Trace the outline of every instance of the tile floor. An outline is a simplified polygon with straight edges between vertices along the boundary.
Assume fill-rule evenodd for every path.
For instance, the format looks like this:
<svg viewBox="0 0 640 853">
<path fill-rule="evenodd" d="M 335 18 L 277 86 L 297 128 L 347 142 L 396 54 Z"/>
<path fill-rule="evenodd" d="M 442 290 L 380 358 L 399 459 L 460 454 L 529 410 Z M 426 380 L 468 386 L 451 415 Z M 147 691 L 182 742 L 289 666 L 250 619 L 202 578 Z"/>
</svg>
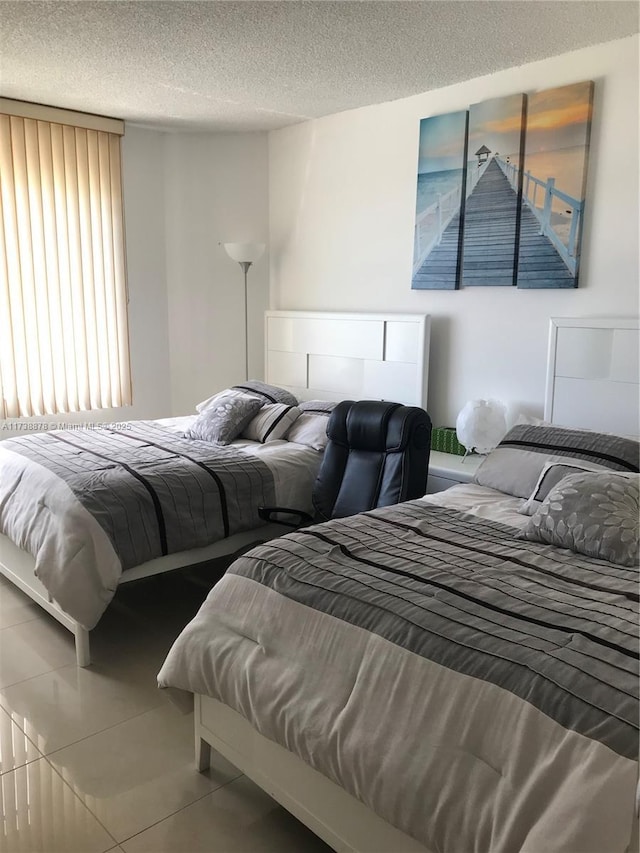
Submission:
<svg viewBox="0 0 640 853">
<path fill-rule="evenodd" d="M 76 667 L 72 635 L 0 577 L 0 784 L 1 806 L 0 851 L 7 853 L 175 853 L 326 853 L 330 849 L 221 757 L 215 758 L 209 771 L 200 775 L 193 764 L 193 716 L 182 714 L 156 686 L 155 676 L 173 639 L 196 610 L 224 567 L 221 563 L 124 585 L 91 637 L 93 664 L 87 670 Z"/>
</svg>

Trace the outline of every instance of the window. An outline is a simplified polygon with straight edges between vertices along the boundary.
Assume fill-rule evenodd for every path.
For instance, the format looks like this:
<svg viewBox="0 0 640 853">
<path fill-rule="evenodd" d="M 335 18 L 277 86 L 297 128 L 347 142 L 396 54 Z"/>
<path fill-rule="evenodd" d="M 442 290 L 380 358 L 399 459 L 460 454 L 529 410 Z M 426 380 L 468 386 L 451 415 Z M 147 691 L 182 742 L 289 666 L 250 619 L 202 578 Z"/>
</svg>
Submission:
<svg viewBox="0 0 640 853">
<path fill-rule="evenodd" d="M 125 129 L 120 121 L 64 111 L 0 98 L 0 418 L 62 413 L 123 406 L 131 403 L 121 172 L 120 138 Z"/>
</svg>

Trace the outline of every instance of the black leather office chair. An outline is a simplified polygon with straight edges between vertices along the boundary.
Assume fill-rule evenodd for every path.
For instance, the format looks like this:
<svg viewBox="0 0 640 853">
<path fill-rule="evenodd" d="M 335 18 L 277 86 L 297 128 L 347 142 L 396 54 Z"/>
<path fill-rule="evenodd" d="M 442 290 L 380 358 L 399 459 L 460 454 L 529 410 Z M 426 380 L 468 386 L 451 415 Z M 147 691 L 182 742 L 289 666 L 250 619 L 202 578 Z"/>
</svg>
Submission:
<svg viewBox="0 0 640 853">
<path fill-rule="evenodd" d="M 342 401 L 332 412 L 327 428 L 328 442 L 314 487 L 312 499 L 316 514 L 315 518 L 298 510 L 273 507 L 259 509 L 261 519 L 270 522 L 277 521 L 290 527 L 342 517 L 420 497 L 425 493 L 430 451 L 431 421 L 424 409 L 381 401 Z M 300 521 L 292 522 L 282 520 L 282 513 L 298 517 Z"/>
</svg>

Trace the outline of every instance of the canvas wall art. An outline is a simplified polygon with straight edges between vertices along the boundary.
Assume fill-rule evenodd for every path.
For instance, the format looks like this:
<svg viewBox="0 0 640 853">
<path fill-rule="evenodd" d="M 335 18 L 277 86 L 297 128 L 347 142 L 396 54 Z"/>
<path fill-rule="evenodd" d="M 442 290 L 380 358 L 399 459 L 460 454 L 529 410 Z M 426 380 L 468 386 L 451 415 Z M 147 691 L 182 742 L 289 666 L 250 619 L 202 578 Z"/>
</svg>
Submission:
<svg viewBox="0 0 640 853">
<path fill-rule="evenodd" d="M 534 94 L 528 98 L 524 158 L 522 168 L 522 206 L 517 271 L 517 287 L 522 288 L 565 288 L 578 286 L 578 277 L 593 96 L 593 82 L 587 81 Z M 512 169 L 519 168 L 514 162 Z"/>
<path fill-rule="evenodd" d="M 464 214 L 467 118 L 467 110 L 426 118 L 420 122 L 420 131 L 413 261 L 412 289 L 454 289 L 459 286 L 462 242 L 462 223 Z"/>
<path fill-rule="evenodd" d="M 467 176 L 464 227 L 462 275 L 462 286 L 495 285 L 513 285 L 515 281 L 515 268 L 520 211 L 519 186 L 519 173 L 510 168 L 513 162 L 520 163 L 523 139 L 524 94 L 488 100 L 471 106 L 469 111 Z"/>
</svg>

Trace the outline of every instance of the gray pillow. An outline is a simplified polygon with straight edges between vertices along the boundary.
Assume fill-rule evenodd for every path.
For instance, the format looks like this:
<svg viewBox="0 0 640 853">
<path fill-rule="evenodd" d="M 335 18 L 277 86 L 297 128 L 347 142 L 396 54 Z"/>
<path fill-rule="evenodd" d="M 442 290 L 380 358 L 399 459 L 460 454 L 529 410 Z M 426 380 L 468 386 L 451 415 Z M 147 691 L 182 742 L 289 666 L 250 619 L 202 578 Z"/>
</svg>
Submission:
<svg viewBox="0 0 640 853">
<path fill-rule="evenodd" d="M 200 402 L 196 406 L 196 411 L 200 413 L 210 406 L 218 402 L 224 398 L 233 397 L 243 397 L 248 395 L 240 391 L 235 391 L 229 388 L 223 390 Z"/>
<path fill-rule="evenodd" d="M 547 462 L 586 463 L 583 467 L 595 470 L 607 470 L 638 473 L 640 446 L 638 441 L 620 436 L 554 426 L 520 424 L 513 427 L 502 440 L 496 449 L 487 456 L 476 471 L 474 482 L 526 500 L 530 497 Z"/>
<path fill-rule="evenodd" d="M 530 497 L 518 511 L 520 514 L 532 516 L 540 506 L 551 490 L 567 476 L 585 471 L 596 471 L 600 468 L 586 463 L 579 464 L 575 463 L 553 462 L 548 462 L 543 469 Z"/>
<path fill-rule="evenodd" d="M 298 402 L 297 398 L 290 392 L 285 389 L 278 386 L 268 384 L 258 380 L 248 380 L 247 382 L 232 386 L 232 390 L 236 391 L 260 398 L 263 404 L 268 404 L 283 403 L 292 406 L 297 406 Z"/>
<path fill-rule="evenodd" d="M 588 556 L 606 560 L 624 566 L 637 566 L 639 561 L 639 475 L 627 475 L 610 472 L 586 472 L 567 476 L 551 491 L 519 535 L 524 539 L 552 544 Z"/>
<path fill-rule="evenodd" d="M 249 380 L 241 385 L 237 385 L 223 390 L 200 402 L 196 406 L 196 410 L 200 413 L 221 399 L 227 397 L 250 396 L 259 399 L 263 405 L 268 404 L 282 403 L 292 406 L 296 406 L 298 402 L 294 395 L 285 389 L 256 380 Z"/>
<path fill-rule="evenodd" d="M 186 438 L 201 440 L 223 445 L 227 445 L 240 435 L 244 428 L 258 412 L 262 406 L 262 401 L 254 397 L 238 395 L 222 397 L 202 411 L 197 417 L 190 428 L 185 434 Z"/>
</svg>

